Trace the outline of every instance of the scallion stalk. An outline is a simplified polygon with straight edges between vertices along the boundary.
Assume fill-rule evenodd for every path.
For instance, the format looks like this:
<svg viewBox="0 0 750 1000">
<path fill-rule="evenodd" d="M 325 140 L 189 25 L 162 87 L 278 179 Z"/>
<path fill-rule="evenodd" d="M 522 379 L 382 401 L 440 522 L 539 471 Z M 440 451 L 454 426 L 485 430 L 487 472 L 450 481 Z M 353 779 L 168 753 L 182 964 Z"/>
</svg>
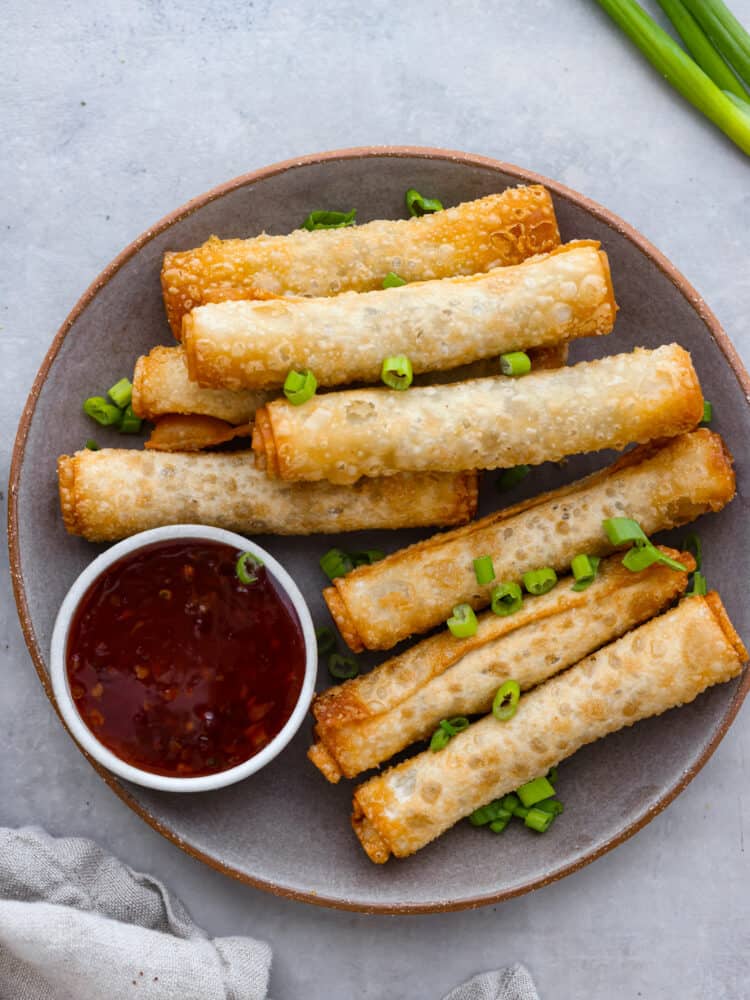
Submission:
<svg viewBox="0 0 750 1000">
<path fill-rule="evenodd" d="M 750 85 L 750 35 L 722 0 L 684 0 L 685 5 L 712 41 L 714 45 L 746 83 Z"/>
<path fill-rule="evenodd" d="M 682 39 L 689 52 L 700 67 L 724 93 L 731 92 L 743 100 L 747 99 L 747 94 L 734 73 L 714 47 L 700 25 L 681 0 L 658 0 L 660 5 Z"/>
</svg>

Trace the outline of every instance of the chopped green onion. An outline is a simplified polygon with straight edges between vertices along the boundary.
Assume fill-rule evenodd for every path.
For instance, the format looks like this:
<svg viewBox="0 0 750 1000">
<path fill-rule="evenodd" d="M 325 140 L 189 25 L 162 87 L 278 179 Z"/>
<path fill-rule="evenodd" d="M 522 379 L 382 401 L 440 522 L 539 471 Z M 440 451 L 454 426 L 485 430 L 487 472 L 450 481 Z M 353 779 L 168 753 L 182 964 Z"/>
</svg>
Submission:
<svg viewBox="0 0 750 1000">
<path fill-rule="evenodd" d="M 462 716 L 458 716 L 443 720 L 438 725 L 442 728 L 452 737 L 465 730 L 468 728 L 470 724 L 468 718 Z"/>
<path fill-rule="evenodd" d="M 383 361 L 381 371 L 381 378 L 384 383 L 391 388 L 397 390 L 407 390 L 413 381 L 413 370 L 412 365 L 408 357 L 404 355 L 395 355 L 387 358 Z"/>
<path fill-rule="evenodd" d="M 637 544 L 626 553 L 622 561 L 623 565 L 632 572 L 640 572 L 656 562 L 664 564 L 676 571 L 687 572 L 687 567 L 663 553 L 650 542 L 643 544 Z"/>
<path fill-rule="evenodd" d="M 555 789 L 546 777 L 540 777 L 524 784 L 517 789 L 517 794 L 523 806 L 528 808 L 545 799 L 554 797 L 555 793 Z"/>
<path fill-rule="evenodd" d="M 692 584 L 686 593 L 686 596 L 705 596 L 708 590 L 706 577 L 699 571 L 696 571 L 692 577 Z"/>
<path fill-rule="evenodd" d="M 501 721 L 507 721 L 513 717 L 516 713 L 520 699 L 521 693 L 520 686 L 517 681 L 510 679 L 502 684 L 499 688 L 494 697 L 492 705 L 492 713 L 497 720 Z"/>
<path fill-rule="evenodd" d="M 461 603 L 453 608 L 452 616 L 447 621 L 447 625 L 452 634 L 458 638 L 464 638 L 472 636 L 476 634 L 478 626 L 477 618 L 473 609 L 468 603 Z"/>
<path fill-rule="evenodd" d="M 589 556 L 585 554 L 579 554 L 572 559 L 571 567 L 575 582 L 571 589 L 577 592 L 585 590 L 593 583 L 598 571 L 598 569 L 601 559 L 596 556 Z"/>
<path fill-rule="evenodd" d="M 553 822 L 556 815 L 538 808 L 530 808 L 524 820 L 525 825 L 539 833 L 545 833 Z"/>
<path fill-rule="evenodd" d="M 712 404 L 709 400 L 704 400 L 703 409 L 703 415 L 701 423 L 706 424 L 711 423 L 713 416 L 713 409 Z"/>
<path fill-rule="evenodd" d="M 473 565 L 477 582 L 480 585 L 485 585 L 489 583 L 495 578 L 495 574 L 492 559 L 488 554 L 474 559 Z"/>
<path fill-rule="evenodd" d="M 249 552 L 242 552 L 236 562 L 236 574 L 241 583 L 247 585 L 256 583 L 259 579 L 257 570 L 264 565 L 263 561 L 253 553 Z"/>
<path fill-rule="evenodd" d="M 318 651 L 319 655 L 323 656 L 327 655 L 335 650 L 337 644 L 337 640 L 335 634 L 331 628 L 325 626 L 316 629 L 316 636 Z"/>
<path fill-rule="evenodd" d="M 356 208 L 348 212 L 317 210 L 311 212 L 302 224 L 303 228 L 310 231 L 317 230 L 342 228 L 356 225 Z"/>
<path fill-rule="evenodd" d="M 353 568 L 353 564 L 349 554 L 338 548 L 332 548 L 325 553 L 319 560 L 319 564 L 321 568 L 331 581 L 338 577 L 343 576 L 350 572 Z"/>
<path fill-rule="evenodd" d="M 351 559 L 355 567 L 363 565 L 370 565 L 383 559 L 386 555 L 380 550 L 365 550 L 360 552 L 356 552 L 351 555 Z"/>
<path fill-rule="evenodd" d="M 438 727 L 432 735 L 429 746 L 430 751 L 437 752 L 445 748 L 453 737 L 442 727 Z"/>
<path fill-rule="evenodd" d="M 684 548 L 693 555 L 696 563 L 696 570 L 702 570 L 702 544 L 699 535 L 694 532 L 685 537 L 683 544 Z"/>
<path fill-rule="evenodd" d="M 750 84 L 750 36 L 741 24 L 721 0 L 684 0 L 684 3 L 709 36 L 715 47 L 734 68 L 746 83 Z M 732 88 L 721 86 L 726 91 Z M 746 99 L 746 95 L 741 94 L 737 95 Z"/>
<path fill-rule="evenodd" d="M 108 390 L 108 394 L 111 399 L 120 409 L 124 409 L 129 406 L 132 398 L 132 384 L 130 380 L 126 378 L 122 378 Z"/>
<path fill-rule="evenodd" d="M 504 582 L 492 588 L 490 592 L 491 608 L 492 612 L 500 616 L 506 616 L 515 613 L 522 607 L 523 601 L 523 596 L 521 588 L 519 584 L 515 582 Z"/>
<path fill-rule="evenodd" d="M 408 283 L 395 272 L 391 271 L 384 277 L 382 284 L 383 289 L 386 289 L 400 287 Z"/>
<path fill-rule="evenodd" d="M 120 433 L 127 434 L 139 433 L 142 426 L 142 420 L 135 415 L 131 405 L 128 405 L 121 413 L 117 426 Z"/>
<path fill-rule="evenodd" d="M 515 815 L 515 810 L 521 806 L 520 800 L 515 793 L 509 793 L 503 797 L 500 801 L 503 808 Z"/>
<path fill-rule="evenodd" d="M 518 818 L 524 820 L 528 816 L 529 809 L 519 804 L 513 811 L 513 815 Z"/>
<path fill-rule="evenodd" d="M 546 776 L 548 781 L 553 785 L 557 783 L 558 777 L 558 767 L 554 766 L 550 768 Z"/>
<path fill-rule="evenodd" d="M 411 188 L 407 190 L 405 196 L 406 206 L 411 216 L 419 216 L 443 210 L 443 205 L 438 199 L 432 198 L 426 198 L 419 193 L 416 189 Z"/>
<path fill-rule="evenodd" d="M 355 678 L 359 673 L 359 666 L 357 662 L 353 657 L 344 654 L 334 653 L 328 658 L 328 670 L 332 677 L 338 680 L 345 680 Z"/>
<path fill-rule="evenodd" d="M 531 371 L 531 361 L 529 357 L 525 352 L 518 351 L 500 355 L 500 369 L 503 375 L 514 377 L 522 376 Z"/>
<path fill-rule="evenodd" d="M 639 524 L 635 520 L 624 517 L 613 517 L 603 521 L 602 526 L 611 544 L 615 546 L 636 542 L 648 543 L 648 538 Z"/>
<path fill-rule="evenodd" d="M 557 581 L 557 576 L 554 570 L 550 567 L 544 567 L 537 570 L 528 571 L 522 575 L 523 585 L 530 594 L 535 595 L 540 595 L 546 593 L 554 587 Z"/>
<path fill-rule="evenodd" d="M 499 491 L 503 492 L 511 489 L 520 483 L 528 474 L 530 470 L 530 466 L 526 465 L 521 465 L 504 470 L 496 480 L 496 487 Z"/>
<path fill-rule="evenodd" d="M 640 49 L 663 77 L 702 113 L 712 121 L 746 153 L 750 155 L 750 115 L 734 102 L 736 95 L 724 93 L 677 43 L 651 19 L 635 0 L 598 0 L 599 4 Z M 744 46 L 736 41 L 739 35 L 735 34 L 732 44 L 723 33 L 721 45 L 710 28 L 706 31 L 721 50 L 723 45 L 735 52 L 730 61 L 741 74 L 750 80 L 750 69 L 745 72 Z M 686 5 L 701 23 L 698 0 L 686 0 Z M 709 3 L 717 8 L 716 0 L 702 0 L 700 7 L 705 8 Z M 720 32 L 712 18 L 713 31 Z M 735 31 L 742 27 L 735 21 Z"/>
<path fill-rule="evenodd" d="M 501 800 L 494 800 L 489 803 L 476 809 L 469 817 L 469 822 L 475 826 L 482 826 L 494 821 L 505 819 L 509 820 L 512 816 L 512 812 L 503 806 Z"/>
<path fill-rule="evenodd" d="M 286 398 L 291 404 L 296 406 L 301 405 L 314 396 L 317 388 L 317 381 L 314 375 L 310 370 L 296 371 L 293 370 L 288 373 L 283 386 L 283 391 Z"/>
<path fill-rule="evenodd" d="M 534 808 L 538 809 L 557 815 L 563 814 L 564 809 L 564 804 L 559 799 L 553 798 L 547 798 L 536 803 Z"/>
<path fill-rule="evenodd" d="M 96 451 L 101 450 L 101 446 L 93 439 L 88 439 L 85 443 L 85 448 L 89 450 Z"/>
<path fill-rule="evenodd" d="M 735 75 L 721 56 L 715 49 L 699 24 L 681 0 L 657 0 L 684 42 L 689 52 L 700 67 L 723 92 L 731 92 L 745 100 L 747 95 Z"/>
<path fill-rule="evenodd" d="M 109 403 L 101 396 L 93 396 L 86 399 L 83 405 L 84 412 L 102 426 L 112 426 L 119 422 L 121 415 L 121 410 L 113 404 Z"/>
<path fill-rule="evenodd" d="M 492 821 L 489 825 L 489 829 L 496 834 L 502 833 L 505 829 L 510 821 L 510 816 L 507 818 L 503 818 L 496 820 Z"/>
</svg>

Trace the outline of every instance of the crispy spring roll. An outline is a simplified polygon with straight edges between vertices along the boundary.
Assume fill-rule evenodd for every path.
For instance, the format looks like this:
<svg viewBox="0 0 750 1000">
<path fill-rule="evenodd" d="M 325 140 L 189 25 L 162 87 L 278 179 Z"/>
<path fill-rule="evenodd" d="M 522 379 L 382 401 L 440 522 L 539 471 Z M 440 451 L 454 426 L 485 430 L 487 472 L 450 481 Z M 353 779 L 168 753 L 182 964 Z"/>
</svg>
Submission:
<svg viewBox="0 0 750 1000">
<path fill-rule="evenodd" d="M 368 291 L 382 287 L 383 278 L 392 270 L 408 282 L 481 272 L 493 267 L 516 264 L 535 254 L 548 252 L 559 245 L 559 234 L 551 197 L 545 188 L 535 185 L 517 187 L 423 217 L 404 220 L 381 220 L 354 227 L 309 232 L 303 229 L 284 236 L 262 235 L 252 239 L 222 241 L 214 236 L 199 248 L 165 254 L 161 280 L 168 320 L 175 336 L 180 338 L 183 315 L 206 302 L 254 298 L 283 294 L 328 296 L 347 291 Z"/>
<path fill-rule="evenodd" d="M 170 452 L 194 452 L 217 446 L 242 437 L 252 437 L 252 424 L 235 425 L 217 418 L 194 414 L 166 414 L 157 418 L 150 436 L 144 443 L 145 449 Z"/>
<path fill-rule="evenodd" d="M 280 388 L 290 370 L 312 369 L 319 385 L 336 386 L 351 383 L 380 383 L 382 361 L 392 355 L 407 354 L 415 373 L 448 369 L 510 351 L 551 345 L 594 334 L 608 334 L 613 326 L 616 308 L 607 259 L 596 242 L 577 242 L 517 265 L 472 275 L 429 281 L 363 293 L 351 292 L 331 297 L 265 301 L 230 301 L 198 307 L 183 319 L 182 338 L 191 379 L 203 386 L 235 390 Z"/>
<path fill-rule="evenodd" d="M 542 774 L 583 746 L 638 721 L 694 700 L 704 689 L 738 675 L 748 656 L 715 591 L 705 597 L 686 598 L 675 608 L 637 628 L 521 698 L 516 714 L 507 722 L 498 722 L 492 714 L 452 739 L 445 749 L 437 753 L 424 752 L 360 786 L 354 793 L 353 827 L 369 857 L 380 864 L 392 854 L 403 858 L 420 849 L 477 808 Z"/>
<path fill-rule="evenodd" d="M 605 518 L 622 515 L 637 519 L 648 534 L 685 524 L 707 512 L 722 509 L 736 494 L 731 456 L 718 435 L 703 428 L 673 439 L 633 450 L 608 467 L 582 480 L 490 515 L 462 529 L 439 534 L 339 578 L 323 594 L 345 640 L 352 649 L 388 649 L 411 634 L 423 632 L 449 618 L 453 606 L 466 600 L 475 608 L 488 606 L 490 586 L 478 586 L 471 560 L 485 554 L 492 557 L 497 580 L 520 580 L 524 571 L 546 565 L 565 572 L 576 554 L 582 552 L 603 556 L 613 552 L 601 525 Z"/>
<path fill-rule="evenodd" d="M 695 427 L 703 417 L 703 395 L 688 352 L 674 343 L 651 350 L 642 349 L 552 371 L 534 372 L 521 378 L 494 377 L 447 385 L 418 387 L 400 393 L 386 388 L 353 390 L 316 396 L 298 407 L 281 398 L 257 410 L 252 444 L 259 464 L 271 476 L 293 481 L 326 479 L 338 483 L 353 483 L 363 476 L 385 476 L 404 471 L 450 471 L 501 468 L 559 460 L 567 456 L 672 436 Z"/>
<path fill-rule="evenodd" d="M 403 476 L 385 480 L 369 480 L 351 489 L 316 483 L 313 487 L 272 482 L 254 468 L 249 453 L 174 453 L 121 449 L 105 449 L 98 451 L 84 450 L 58 460 L 59 493 L 63 517 L 68 532 L 95 541 L 112 541 L 153 527 L 183 523 L 207 524 L 249 534 L 275 534 L 286 535 L 340 532 L 363 529 L 463 523 L 474 515 L 477 502 L 477 479 L 476 474 Z"/>
<path fill-rule="evenodd" d="M 133 382 L 132 407 L 137 416 L 153 421 L 165 414 L 197 414 L 215 418 L 239 425 L 252 421 L 257 408 L 269 400 L 273 394 L 257 391 L 232 392 L 225 389 L 202 388 L 190 380 L 183 348 L 157 346 L 147 355 L 140 357 L 136 363 Z"/>
<path fill-rule="evenodd" d="M 658 563 L 637 574 L 623 567 L 619 554 L 602 561 L 598 577 L 585 591 L 573 591 L 571 577 L 565 577 L 546 595 L 528 599 L 516 614 L 501 618 L 490 611 L 479 617 L 478 632 L 470 638 L 458 640 L 445 630 L 425 640 L 368 673 L 324 692 L 313 701 L 317 741 L 307 754 L 330 782 L 352 777 L 383 762 L 412 743 L 428 737 L 444 717 L 487 713 L 500 684 L 513 677 L 524 691 L 535 686 L 668 607 L 686 589 L 687 575 Z M 696 565 L 690 554 L 663 549 L 690 572 Z"/>
</svg>

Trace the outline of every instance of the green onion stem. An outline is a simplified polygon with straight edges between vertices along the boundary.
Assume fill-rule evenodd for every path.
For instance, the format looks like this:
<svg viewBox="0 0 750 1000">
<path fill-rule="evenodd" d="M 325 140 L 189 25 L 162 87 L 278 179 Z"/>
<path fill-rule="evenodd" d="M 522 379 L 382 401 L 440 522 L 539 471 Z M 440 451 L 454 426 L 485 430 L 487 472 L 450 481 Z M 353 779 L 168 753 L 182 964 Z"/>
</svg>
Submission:
<svg viewBox="0 0 750 1000">
<path fill-rule="evenodd" d="M 701 25 L 719 51 L 729 62 L 746 83 L 750 84 L 750 35 L 721 0 L 684 0 L 685 5 Z"/>
<path fill-rule="evenodd" d="M 684 42 L 688 50 L 702 70 L 706 73 L 721 90 L 733 93 L 745 101 L 748 95 L 733 72 L 715 48 L 699 24 L 681 0 L 658 0 L 660 5 Z"/>
<path fill-rule="evenodd" d="M 673 39 L 650 18 L 635 0 L 596 0 L 599 4 L 638 47 L 645 56 L 676 90 L 726 134 L 743 151 L 750 156 L 750 117 L 728 97 Z M 697 4 L 690 2 L 691 13 Z M 736 68 L 744 75 L 744 71 L 733 62 Z"/>
</svg>

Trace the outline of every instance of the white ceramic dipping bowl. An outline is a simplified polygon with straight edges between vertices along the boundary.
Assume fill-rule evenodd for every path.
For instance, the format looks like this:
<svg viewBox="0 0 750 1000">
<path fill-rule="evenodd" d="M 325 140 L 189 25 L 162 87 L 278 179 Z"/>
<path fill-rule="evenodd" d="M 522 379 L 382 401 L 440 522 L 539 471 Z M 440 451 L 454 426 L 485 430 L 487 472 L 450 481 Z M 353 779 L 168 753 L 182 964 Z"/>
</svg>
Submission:
<svg viewBox="0 0 750 1000">
<path fill-rule="evenodd" d="M 51 682 L 58 707 L 71 734 L 87 754 L 119 777 L 145 787 L 172 792 L 192 792 L 212 790 L 233 784 L 255 773 L 275 758 L 288 744 L 299 728 L 308 711 L 313 695 L 317 671 L 317 646 L 314 627 L 307 604 L 291 576 L 266 550 L 238 534 L 221 529 L 197 525 L 174 525 L 141 532 L 112 546 L 90 563 L 78 577 L 68 592 L 57 615 L 51 643 Z M 79 604 L 93 582 L 114 563 L 142 548 L 160 542 L 185 539 L 223 543 L 241 551 L 248 551 L 260 558 L 278 585 L 285 593 L 294 607 L 303 633 L 305 649 L 305 673 L 299 697 L 292 713 L 280 732 L 258 753 L 239 765 L 214 774 L 192 777 L 175 777 L 156 774 L 128 764 L 101 743 L 84 722 L 77 709 L 68 682 L 66 659 L 69 630 Z"/>
</svg>

